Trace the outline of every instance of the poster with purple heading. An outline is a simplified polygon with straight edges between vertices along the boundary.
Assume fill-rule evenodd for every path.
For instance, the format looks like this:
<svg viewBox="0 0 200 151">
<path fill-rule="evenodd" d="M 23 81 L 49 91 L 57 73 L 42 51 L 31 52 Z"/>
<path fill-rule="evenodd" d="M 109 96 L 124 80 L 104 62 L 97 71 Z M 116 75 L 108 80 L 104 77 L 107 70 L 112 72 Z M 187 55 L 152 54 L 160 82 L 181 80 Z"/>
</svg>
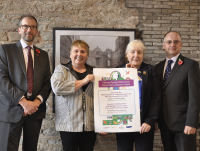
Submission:
<svg viewBox="0 0 200 151">
<path fill-rule="evenodd" d="M 132 68 L 94 68 L 93 72 L 95 76 L 94 89 L 94 116 L 95 132 L 132 132 L 136 132 L 140 131 L 140 111 L 139 96 L 138 81 L 138 77 L 137 70 Z"/>
</svg>

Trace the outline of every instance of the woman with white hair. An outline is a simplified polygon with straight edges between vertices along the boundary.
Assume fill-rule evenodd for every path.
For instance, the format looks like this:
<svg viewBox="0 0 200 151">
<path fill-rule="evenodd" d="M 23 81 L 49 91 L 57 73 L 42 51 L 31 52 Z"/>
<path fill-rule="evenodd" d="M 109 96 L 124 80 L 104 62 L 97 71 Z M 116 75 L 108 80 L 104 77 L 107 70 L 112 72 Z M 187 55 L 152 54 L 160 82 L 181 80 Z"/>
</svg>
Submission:
<svg viewBox="0 0 200 151">
<path fill-rule="evenodd" d="M 126 50 L 126 54 L 128 59 L 128 63 L 123 67 L 129 68 L 133 68 L 137 69 L 138 73 L 139 82 L 139 93 L 140 109 L 141 123 L 141 127 L 140 132 L 136 132 L 118 133 L 116 134 L 117 144 L 118 151 L 133 151 L 133 144 L 135 141 L 135 147 L 136 151 L 153 151 L 153 143 L 154 137 L 155 123 L 158 118 L 160 109 L 161 101 L 161 85 L 157 72 L 154 71 L 154 66 L 147 64 L 143 62 L 144 51 L 146 48 L 141 40 L 132 40 L 128 45 Z"/>
</svg>

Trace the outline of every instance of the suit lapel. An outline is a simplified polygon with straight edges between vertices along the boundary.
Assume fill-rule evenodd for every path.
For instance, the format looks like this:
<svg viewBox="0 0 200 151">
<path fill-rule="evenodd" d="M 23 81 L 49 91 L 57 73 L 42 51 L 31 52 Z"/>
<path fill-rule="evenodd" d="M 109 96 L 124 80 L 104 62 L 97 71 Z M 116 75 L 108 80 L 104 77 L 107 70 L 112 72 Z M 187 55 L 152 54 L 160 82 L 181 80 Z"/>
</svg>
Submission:
<svg viewBox="0 0 200 151">
<path fill-rule="evenodd" d="M 178 62 L 180 58 L 183 62 L 184 58 L 181 54 L 180 54 L 176 61 L 176 62 L 172 70 L 171 71 L 169 76 L 166 82 L 164 89 L 166 88 L 168 84 L 171 80 L 179 68 L 180 66 L 178 63 Z"/>
<path fill-rule="evenodd" d="M 35 83 L 39 80 L 37 80 L 39 75 L 38 75 L 40 68 L 39 70 L 40 65 L 39 58 L 39 54 L 37 57 L 37 52 L 36 51 L 37 47 L 33 46 L 34 52 L 34 78 L 33 89 L 32 96 L 36 96 L 37 94 L 34 93 L 37 91 L 35 91 L 37 88 L 37 84 Z M 35 98 L 30 98 L 33 99 Z"/>
<path fill-rule="evenodd" d="M 19 41 L 17 44 L 16 42 L 16 49 L 15 50 L 19 61 L 23 72 L 26 79 L 27 79 L 26 68 L 24 57 L 24 56 L 21 44 Z"/>
<path fill-rule="evenodd" d="M 166 60 L 166 59 L 162 61 L 159 66 L 157 72 L 158 72 L 158 76 L 159 76 L 161 80 L 162 88 L 164 87 L 163 84 L 163 77 L 164 67 Z"/>
<path fill-rule="evenodd" d="M 37 57 L 37 52 L 36 51 L 37 47 L 33 46 L 34 52 L 34 81 L 38 80 L 37 79 L 37 73 L 39 72 L 39 68 L 40 64 L 39 59 L 38 60 L 39 54 Z"/>
</svg>

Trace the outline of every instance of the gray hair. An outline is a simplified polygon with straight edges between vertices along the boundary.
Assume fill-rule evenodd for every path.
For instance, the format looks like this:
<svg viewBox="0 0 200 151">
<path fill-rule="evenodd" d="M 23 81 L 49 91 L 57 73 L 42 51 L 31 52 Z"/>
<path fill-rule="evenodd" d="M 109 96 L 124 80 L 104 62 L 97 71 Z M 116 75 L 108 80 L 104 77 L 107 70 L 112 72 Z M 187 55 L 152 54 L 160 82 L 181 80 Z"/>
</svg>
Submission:
<svg viewBox="0 0 200 151">
<path fill-rule="evenodd" d="M 140 40 L 134 40 L 130 42 L 128 43 L 130 44 L 128 44 L 126 49 L 126 53 L 128 53 L 128 51 L 135 48 L 145 51 L 146 49 L 146 47 L 145 47 L 143 42 Z"/>
<path fill-rule="evenodd" d="M 177 33 L 180 37 L 181 40 L 181 36 L 179 32 L 175 31 L 169 31 L 164 35 L 163 42 L 164 44 L 165 40 L 165 39 L 168 34 L 172 32 Z"/>
</svg>

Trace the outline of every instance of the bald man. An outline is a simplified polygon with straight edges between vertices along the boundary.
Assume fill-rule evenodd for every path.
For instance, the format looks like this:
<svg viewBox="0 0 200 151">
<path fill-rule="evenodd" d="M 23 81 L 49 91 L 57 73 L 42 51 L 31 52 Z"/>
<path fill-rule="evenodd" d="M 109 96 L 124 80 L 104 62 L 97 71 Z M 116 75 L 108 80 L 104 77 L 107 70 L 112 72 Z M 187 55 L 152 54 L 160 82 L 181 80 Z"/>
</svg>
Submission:
<svg viewBox="0 0 200 151">
<path fill-rule="evenodd" d="M 155 71 L 156 69 L 162 82 L 163 99 L 162 103 L 160 121 L 160 127 L 162 140 L 164 147 L 164 151 L 196 151 L 196 130 L 199 126 L 199 122 L 200 88 L 200 77 L 199 64 L 195 61 L 191 59 L 185 57 L 180 54 L 182 46 L 181 37 L 179 33 L 174 31 L 170 31 L 165 35 L 163 43 L 163 48 L 166 54 L 166 59 L 161 62 L 155 66 Z"/>
</svg>

